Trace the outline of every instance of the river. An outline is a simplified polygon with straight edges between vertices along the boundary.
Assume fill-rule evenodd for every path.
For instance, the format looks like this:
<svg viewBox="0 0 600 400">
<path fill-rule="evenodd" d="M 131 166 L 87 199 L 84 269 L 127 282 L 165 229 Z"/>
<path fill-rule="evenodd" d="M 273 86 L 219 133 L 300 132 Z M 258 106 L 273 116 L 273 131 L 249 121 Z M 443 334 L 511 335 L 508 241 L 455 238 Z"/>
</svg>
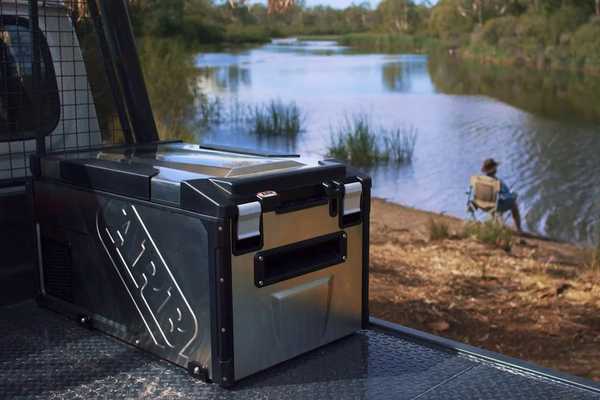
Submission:
<svg viewBox="0 0 600 400">
<path fill-rule="evenodd" d="M 296 140 L 263 140 L 243 129 L 230 125 L 196 130 L 196 137 L 205 142 L 247 147 L 271 147 L 317 157 L 324 157 L 331 139 L 331 130 L 347 116 L 367 112 L 374 123 L 386 127 L 414 127 L 418 133 L 415 155 L 412 163 L 383 165 L 368 171 L 374 177 L 374 195 L 411 207 L 466 217 L 465 203 L 469 177 L 478 173 L 483 160 L 492 157 L 500 161 L 499 175 L 519 196 L 527 230 L 570 241 L 584 243 L 596 240 L 600 223 L 600 84 L 598 79 L 509 68 L 479 66 L 447 58 L 405 54 L 373 54 L 357 53 L 332 42 L 300 42 L 287 40 L 244 51 L 204 52 L 196 56 L 195 65 L 201 72 L 197 85 L 202 92 L 229 102 L 256 104 L 276 99 L 296 102 L 305 114 L 305 129 Z"/>
</svg>

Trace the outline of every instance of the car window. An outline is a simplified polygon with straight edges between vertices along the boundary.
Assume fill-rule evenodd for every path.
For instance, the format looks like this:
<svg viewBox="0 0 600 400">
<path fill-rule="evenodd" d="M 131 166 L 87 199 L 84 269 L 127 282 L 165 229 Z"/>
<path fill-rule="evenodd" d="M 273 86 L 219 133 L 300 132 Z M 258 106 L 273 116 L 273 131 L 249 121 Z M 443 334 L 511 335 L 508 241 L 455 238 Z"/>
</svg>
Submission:
<svg viewBox="0 0 600 400">
<path fill-rule="evenodd" d="M 38 131 L 41 135 L 46 135 L 53 131 L 57 124 L 60 116 L 60 103 L 56 78 L 49 48 L 44 36 L 40 30 L 37 35 L 40 39 L 40 80 L 34 84 L 32 77 L 32 64 L 33 58 L 31 29 L 27 19 L 5 15 L 0 17 L 0 142 L 30 139 L 35 137 Z M 36 123 L 35 114 L 36 107 L 39 112 L 40 120 Z"/>
</svg>

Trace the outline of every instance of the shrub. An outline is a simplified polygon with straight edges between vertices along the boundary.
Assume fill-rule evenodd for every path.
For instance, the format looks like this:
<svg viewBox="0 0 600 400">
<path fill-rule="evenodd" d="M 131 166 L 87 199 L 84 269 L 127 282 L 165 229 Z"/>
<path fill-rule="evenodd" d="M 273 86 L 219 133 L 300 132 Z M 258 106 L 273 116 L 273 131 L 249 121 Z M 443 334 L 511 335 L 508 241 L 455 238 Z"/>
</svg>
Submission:
<svg viewBox="0 0 600 400">
<path fill-rule="evenodd" d="M 516 18 L 512 16 L 503 17 L 494 19 L 487 21 L 478 33 L 474 35 L 474 42 L 482 41 L 489 45 L 497 45 L 502 38 L 514 36 L 514 28 L 517 22 Z"/>
<path fill-rule="evenodd" d="M 449 2 L 442 2 L 433 8 L 429 22 L 429 29 L 431 33 L 443 40 L 457 42 L 458 39 L 471 32 L 475 24 L 471 18 L 466 17 L 460 13 L 459 8 Z"/>
<path fill-rule="evenodd" d="M 186 39 L 196 43 L 201 43 L 205 44 L 218 43 L 223 41 L 225 36 L 225 28 L 217 23 L 209 21 L 205 16 L 193 15 L 189 16 L 185 16 L 183 20 L 183 34 Z"/>
<path fill-rule="evenodd" d="M 596 67 L 600 66 L 600 23 L 589 23 L 582 26 L 575 32 L 571 41 L 570 51 L 578 66 L 583 67 Z"/>
<path fill-rule="evenodd" d="M 270 42 L 270 36 L 268 31 L 264 28 L 259 26 L 232 25 L 227 25 L 225 32 L 225 41 L 232 44 L 253 43 L 261 44 Z"/>
<path fill-rule="evenodd" d="M 483 223 L 475 222 L 469 223 L 465 226 L 464 233 L 465 237 L 472 237 L 481 242 L 490 245 L 498 247 L 508 252 L 512 249 L 513 239 L 513 232 L 501 223 L 494 220 L 489 220 Z"/>
<path fill-rule="evenodd" d="M 437 241 L 447 239 L 450 237 L 450 229 L 448 223 L 441 220 L 437 220 L 431 217 L 428 224 L 428 229 L 429 237 L 430 241 Z"/>
<path fill-rule="evenodd" d="M 550 30 L 548 18 L 542 15 L 526 14 L 519 18 L 515 30 L 516 35 L 522 38 L 528 37 L 529 38 L 533 38 L 544 44 L 550 41 Z"/>
<path fill-rule="evenodd" d="M 565 33 L 574 32 L 577 28 L 579 26 L 587 21 L 589 14 L 582 8 L 571 6 L 563 6 L 549 18 L 549 32 L 551 36 L 550 38 L 554 44 L 558 44 L 561 35 Z"/>
</svg>

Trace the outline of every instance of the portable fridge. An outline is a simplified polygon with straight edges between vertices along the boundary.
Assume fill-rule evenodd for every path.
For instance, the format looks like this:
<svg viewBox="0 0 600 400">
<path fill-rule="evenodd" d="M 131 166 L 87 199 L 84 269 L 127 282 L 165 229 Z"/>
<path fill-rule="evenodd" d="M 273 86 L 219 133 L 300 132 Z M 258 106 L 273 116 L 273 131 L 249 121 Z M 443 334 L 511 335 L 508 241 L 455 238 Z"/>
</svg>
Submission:
<svg viewBox="0 0 600 400">
<path fill-rule="evenodd" d="M 42 292 L 40 303 L 75 317 L 83 323 L 188 369 L 194 375 L 226 386 L 252 374 L 358 331 L 368 323 L 368 234 L 370 203 L 370 179 L 335 161 L 314 161 L 293 155 L 257 154 L 240 150 L 174 143 L 116 146 L 87 151 L 75 151 L 36 156 L 31 161 L 34 177 L 32 188 Z"/>
</svg>

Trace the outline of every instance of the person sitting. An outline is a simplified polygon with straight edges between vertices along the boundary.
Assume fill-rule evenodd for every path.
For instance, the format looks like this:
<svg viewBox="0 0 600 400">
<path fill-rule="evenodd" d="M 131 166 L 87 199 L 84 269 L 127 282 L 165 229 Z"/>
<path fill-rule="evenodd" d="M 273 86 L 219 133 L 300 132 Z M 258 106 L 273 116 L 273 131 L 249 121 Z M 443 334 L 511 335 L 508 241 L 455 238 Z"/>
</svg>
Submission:
<svg viewBox="0 0 600 400">
<path fill-rule="evenodd" d="M 484 161 L 481 171 L 488 177 L 498 180 L 500 183 L 500 189 L 498 203 L 498 212 L 503 213 L 510 210 L 516 227 L 519 233 L 522 233 L 521 218 L 520 211 L 517 200 L 518 195 L 510 190 L 508 186 L 500 179 L 496 176 L 499 163 L 492 159 L 488 159 Z"/>
</svg>

